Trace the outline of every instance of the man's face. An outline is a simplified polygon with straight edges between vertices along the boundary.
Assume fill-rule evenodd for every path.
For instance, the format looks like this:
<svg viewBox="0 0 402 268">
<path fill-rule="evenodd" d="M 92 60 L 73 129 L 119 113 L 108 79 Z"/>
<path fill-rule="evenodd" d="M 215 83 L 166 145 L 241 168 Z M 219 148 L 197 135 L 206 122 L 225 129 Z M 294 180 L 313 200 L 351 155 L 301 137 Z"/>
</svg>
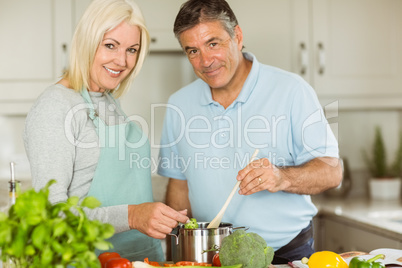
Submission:
<svg viewBox="0 0 402 268">
<path fill-rule="evenodd" d="M 227 31 L 223 27 L 219 21 L 201 23 L 190 29 L 183 32 L 180 36 L 180 42 L 187 55 L 196 75 L 203 80 L 213 89 L 227 89 L 231 84 L 243 56 L 241 51 L 242 47 L 242 34 L 240 28 L 236 25 L 235 33 L 235 37 L 232 39 Z"/>
</svg>

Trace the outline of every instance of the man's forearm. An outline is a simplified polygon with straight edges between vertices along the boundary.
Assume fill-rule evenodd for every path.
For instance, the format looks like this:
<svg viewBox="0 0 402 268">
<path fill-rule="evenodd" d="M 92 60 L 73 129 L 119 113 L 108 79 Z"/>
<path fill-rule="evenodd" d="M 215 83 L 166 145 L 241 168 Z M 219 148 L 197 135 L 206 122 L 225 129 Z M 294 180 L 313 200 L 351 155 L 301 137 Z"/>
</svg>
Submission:
<svg viewBox="0 0 402 268">
<path fill-rule="evenodd" d="M 283 179 L 289 182 L 289 186 L 283 191 L 299 194 L 307 194 L 311 195 L 318 194 L 324 191 L 337 186 L 342 182 L 342 170 L 339 158 L 323 157 L 321 158 L 316 158 L 300 166 L 278 168 L 279 174 Z"/>
<path fill-rule="evenodd" d="M 176 210 L 180 211 L 186 209 L 187 209 L 187 217 L 191 217 L 192 213 L 191 212 L 191 207 L 188 196 L 188 188 L 187 181 L 186 181 L 175 179 L 170 178 L 169 181 L 167 188 L 166 195 L 166 204 Z"/>
</svg>

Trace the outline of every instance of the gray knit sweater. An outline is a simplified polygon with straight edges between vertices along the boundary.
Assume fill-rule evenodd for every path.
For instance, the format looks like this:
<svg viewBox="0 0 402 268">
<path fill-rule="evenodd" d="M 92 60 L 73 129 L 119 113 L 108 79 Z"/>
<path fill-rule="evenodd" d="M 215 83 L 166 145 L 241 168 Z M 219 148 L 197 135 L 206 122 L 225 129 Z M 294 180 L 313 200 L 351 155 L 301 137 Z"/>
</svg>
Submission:
<svg viewBox="0 0 402 268">
<path fill-rule="evenodd" d="M 58 182 L 51 186 L 49 198 L 52 203 L 64 202 L 71 196 L 77 196 L 83 199 L 88 193 L 95 171 L 100 153 L 100 149 L 98 145 L 98 138 L 94 124 L 88 116 L 88 109 L 83 109 L 84 99 L 80 94 L 59 84 L 51 86 L 44 91 L 34 104 L 26 119 L 24 134 L 24 142 L 31 169 L 33 186 L 37 190 L 45 186 L 49 180 L 54 179 Z M 116 233 L 129 230 L 128 219 L 128 205 L 121 205 L 117 206 L 105 207 L 85 211 L 89 218 L 112 224 L 115 228 Z M 114 106 L 110 96 L 99 92 L 90 92 L 90 96 L 99 116 L 108 124 L 114 124 L 115 120 L 122 119 L 116 111 L 108 108 Z M 106 107 L 105 112 L 99 112 L 99 107 Z"/>
</svg>

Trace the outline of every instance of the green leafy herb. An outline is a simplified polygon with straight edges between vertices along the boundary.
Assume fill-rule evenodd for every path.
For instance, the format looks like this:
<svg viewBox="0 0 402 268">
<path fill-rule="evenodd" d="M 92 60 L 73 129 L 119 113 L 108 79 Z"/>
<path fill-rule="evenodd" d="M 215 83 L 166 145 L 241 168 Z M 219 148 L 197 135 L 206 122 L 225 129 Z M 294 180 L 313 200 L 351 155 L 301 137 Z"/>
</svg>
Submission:
<svg viewBox="0 0 402 268">
<path fill-rule="evenodd" d="M 195 229 L 199 228 L 199 226 L 197 220 L 195 218 L 191 218 L 189 222 L 184 225 L 184 228 L 187 229 Z"/>
<path fill-rule="evenodd" d="M 61 268 L 70 265 L 76 267 L 101 267 L 94 249 L 107 250 L 113 245 L 105 240 L 114 234 L 114 226 L 95 220 L 89 220 L 84 212 L 83 207 L 91 209 L 98 207 L 100 203 L 95 197 L 87 197 L 79 204 L 79 197 L 71 197 L 64 203 L 52 204 L 48 201 L 49 187 L 56 181 L 52 179 L 44 188 L 37 192 L 32 189 L 20 194 L 14 205 L 10 207 L 8 214 L 0 212 L 0 238 L 1 258 L 2 262 L 11 261 L 18 267 L 35 267 Z"/>
<path fill-rule="evenodd" d="M 376 126 L 375 131 L 375 135 L 373 143 L 371 150 L 371 154 L 363 149 L 362 152 L 363 158 L 369 170 L 372 177 L 379 178 L 383 178 L 398 177 L 402 175 L 402 131 L 399 135 L 399 144 L 395 154 L 394 162 L 390 165 L 388 165 L 387 160 L 387 156 L 386 149 L 381 129 L 379 126 Z"/>
</svg>

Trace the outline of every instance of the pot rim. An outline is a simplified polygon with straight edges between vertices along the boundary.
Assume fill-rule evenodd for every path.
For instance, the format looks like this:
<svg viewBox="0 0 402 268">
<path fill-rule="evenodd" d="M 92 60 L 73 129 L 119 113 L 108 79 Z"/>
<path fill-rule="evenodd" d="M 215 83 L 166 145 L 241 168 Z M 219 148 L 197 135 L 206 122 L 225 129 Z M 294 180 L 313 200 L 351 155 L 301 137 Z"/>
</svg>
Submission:
<svg viewBox="0 0 402 268">
<path fill-rule="evenodd" d="M 185 224 L 180 223 L 176 228 L 187 230 L 202 230 L 211 229 L 211 230 L 215 229 L 232 228 L 233 228 L 233 224 L 228 222 L 221 222 L 219 226 L 220 227 L 214 228 L 207 228 L 210 222 L 198 222 L 198 223 L 200 227 L 195 229 L 188 229 L 184 228 Z"/>
</svg>

